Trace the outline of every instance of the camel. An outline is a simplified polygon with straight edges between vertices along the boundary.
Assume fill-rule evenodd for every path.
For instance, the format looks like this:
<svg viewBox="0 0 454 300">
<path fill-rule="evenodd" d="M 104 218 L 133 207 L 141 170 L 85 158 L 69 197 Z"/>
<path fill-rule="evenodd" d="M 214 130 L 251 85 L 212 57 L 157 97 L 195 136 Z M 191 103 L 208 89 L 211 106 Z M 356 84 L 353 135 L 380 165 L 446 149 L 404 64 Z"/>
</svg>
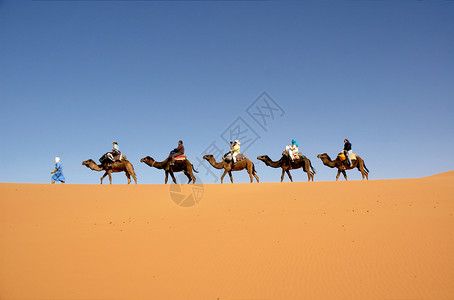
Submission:
<svg viewBox="0 0 454 300">
<path fill-rule="evenodd" d="M 267 155 L 257 156 L 257 159 L 262 161 L 268 166 L 275 168 L 282 168 L 281 182 L 283 182 L 284 176 L 286 172 L 292 183 L 293 181 L 292 177 L 289 171 L 293 169 L 297 169 L 302 168 L 304 172 L 306 172 L 308 177 L 308 181 L 314 180 L 314 174 L 317 174 L 311 164 L 310 160 L 305 157 L 301 158 L 302 159 L 297 159 L 292 162 L 290 162 L 288 157 L 282 156 L 280 160 L 276 161 L 272 161 Z"/>
<path fill-rule="evenodd" d="M 356 168 L 361 172 L 363 181 L 365 177 L 368 181 L 368 175 L 369 171 L 367 168 L 363 159 L 356 155 L 357 160 L 352 160 L 352 166 L 347 166 L 337 157 L 333 162 L 327 153 L 323 153 L 316 156 L 322 160 L 323 164 L 331 168 L 337 168 L 338 172 L 336 178 L 337 182 L 340 176 L 340 173 L 342 173 L 346 181 L 348 180 L 345 170 L 350 170 Z"/>
<path fill-rule="evenodd" d="M 151 167 L 154 167 L 158 169 L 164 169 L 165 173 L 165 184 L 167 184 L 169 173 L 175 185 L 177 183 L 173 173 L 175 172 L 179 172 L 183 171 L 188 178 L 188 185 L 192 181 L 194 185 L 196 178 L 193 173 L 193 171 L 197 173 L 198 172 L 190 161 L 186 159 L 184 160 L 175 160 L 175 165 L 170 165 L 171 161 L 169 157 L 165 160 L 161 162 L 156 162 L 152 157 L 148 156 L 141 159 L 140 161 L 145 163 Z"/>
<path fill-rule="evenodd" d="M 126 176 L 128 179 L 128 184 L 132 183 L 131 182 L 130 176 L 132 176 L 135 181 L 135 184 L 137 184 L 137 178 L 132 164 L 127 160 L 117 161 L 113 163 L 111 168 L 108 168 L 106 164 L 98 165 L 91 159 L 82 162 L 82 165 L 84 165 L 92 170 L 97 171 L 105 171 L 105 173 L 101 178 L 101 185 L 104 179 L 108 174 L 109 178 L 110 184 L 112 184 L 112 180 L 111 173 L 114 172 L 125 172 Z"/>
<path fill-rule="evenodd" d="M 258 183 L 259 183 L 259 178 L 256 174 L 255 166 L 254 166 L 253 162 L 246 158 L 245 159 L 235 163 L 233 170 L 232 167 L 232 163 L 223 161 L 218 163 L 215 159 L 213 155 L 203 155 L 203 159 L 207 160 L 214 168 L 219 169 L 224 169 L 224 173 L 221 177 L 221 183 L 223 183 L 223 179 L 228 172 L 232 184 L 233 182 L 233 178 L 231 172 L 234 171 L 240 171 L 246 169 L 249 174 L 251 184 L 253 181 L 253 175 Z"/>
</svg>

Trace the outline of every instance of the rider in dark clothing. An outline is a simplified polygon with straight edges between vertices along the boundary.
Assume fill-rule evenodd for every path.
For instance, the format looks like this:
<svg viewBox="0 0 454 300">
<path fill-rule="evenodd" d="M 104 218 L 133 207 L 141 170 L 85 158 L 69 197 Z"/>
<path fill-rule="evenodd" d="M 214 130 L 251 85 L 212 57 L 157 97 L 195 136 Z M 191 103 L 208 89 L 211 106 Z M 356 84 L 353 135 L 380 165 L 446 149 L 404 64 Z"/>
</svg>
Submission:
<svg viewBox="0 0 454 300">
<path fill-rule="evenodd" d="M 170 165 L 174 165 L 175 161 L 175 157 L 179 156 L 184 154 L 184 149 L 183 142 L 180 140 L 178 143 L 178 147 L 172 150 L 170 153 L 171 162 Z"/>
<path fill-rule="evenodd" d="M 348 139 L 345 139 L 344 142 L 344 147 L 343 151 L 346 158 L 346 162 L 347 162 L 350 167 L 351 165 L 351 163 L 350 156 L 352 152 L 352 146 Z"/>
</svg>

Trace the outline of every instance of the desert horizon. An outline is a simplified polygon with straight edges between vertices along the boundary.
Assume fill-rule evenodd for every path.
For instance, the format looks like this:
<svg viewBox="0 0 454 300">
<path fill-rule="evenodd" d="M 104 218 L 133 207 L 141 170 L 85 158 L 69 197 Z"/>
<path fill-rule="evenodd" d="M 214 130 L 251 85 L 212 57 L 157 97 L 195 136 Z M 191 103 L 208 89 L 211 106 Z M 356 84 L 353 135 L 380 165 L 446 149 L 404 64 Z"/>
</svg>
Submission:
<svg viewBox="0 0 454 300">
<path fill-rule="evenodd" d="M 181 185 L 147 184 L 134 185 L 32 184 L 0 183 L 1 202 L 0 223 L 0 299 L 452 299 L 454 295 L 453 281 L 454 277 L 454 239 L 451 228 L 454 224 L 454 170 L 423 178 L 361 181 L 210 184 Z"/>
</svg>

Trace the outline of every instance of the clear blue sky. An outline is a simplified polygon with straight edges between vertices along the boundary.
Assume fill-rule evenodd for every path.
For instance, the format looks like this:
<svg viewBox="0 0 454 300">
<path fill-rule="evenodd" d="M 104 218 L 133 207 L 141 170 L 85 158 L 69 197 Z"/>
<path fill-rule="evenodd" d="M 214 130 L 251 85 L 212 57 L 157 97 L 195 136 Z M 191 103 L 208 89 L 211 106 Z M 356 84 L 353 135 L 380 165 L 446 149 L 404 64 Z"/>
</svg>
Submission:
<svg viewBox="0 0 454 300">
<path fill-rule="evenodd" d="M 334 180 L 336 171 L 323 165 L 316 155 L 327 151 L 333 158 L 342 147 L 344 138 L 350 138 L 356 153 L 364 158 L 372 179 L 420 177 L 454 169 L 454 1 L 19 1 L 2 0 L 0 4 L 0 182 L 49 183 L 55 155 L 61 157 L 68 183 L 98 183 L 101 173 L 78 167 L 88 158 L 97 159 L 111 148 L 114 139 L 134 165 L 140 183 L 163 183 L 164 173 L 140 163 L 140 158 L 149 155 L 162 161 L 181 138 L 184 142 L 187 155 L 199 170 L 202 183 L 214 183 L 213 179 L 197 161 L 212 142 L 228 150 L 222 135 L 238 123 L 252 141 L 245 153 L 255 162 L 258 174 L 263 182 L 280 181 L 280 170 L 267 167 L 255 157 L 265 154 L 277 160 L 286 144 L 294 137 L 317 171 L 316 180 Z M 266 126 L 262 127 L 249 115 L 263 99 L 263 91 L 282 109 L 265 118 Z M 235 182 L 249 182 L 246 172 L 235 172 Z M 308 177 L 300 170 L 292 172 L 295 181 L 305 181 Z M 125 175 L 113 174 L 114 183 L 126 183 Z M 349 171 L 350 179 L 361 179 L 359 171 Z"/>
</svg>

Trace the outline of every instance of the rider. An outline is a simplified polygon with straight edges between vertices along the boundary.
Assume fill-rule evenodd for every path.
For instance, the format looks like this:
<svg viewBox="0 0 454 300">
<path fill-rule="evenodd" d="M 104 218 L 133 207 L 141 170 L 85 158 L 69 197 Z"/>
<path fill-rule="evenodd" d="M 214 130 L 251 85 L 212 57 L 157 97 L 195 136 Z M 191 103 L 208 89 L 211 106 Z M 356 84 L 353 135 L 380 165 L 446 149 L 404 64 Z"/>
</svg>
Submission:
<svg viewBox="0 0 454 300">
<path fill-rule="evenodd" d="M 232 168 L 235 165 L 236 161 L 236 157 L 239 153 L 240 155 L 240 144 L 239 140 L 235 140 L 234 143 L 231 143 L 231 148 L 230 153 L 232 153 L 232 164 L 233 162 Z"/>
<path fill-rule="evenodd" d="M 112 153 L 112 154 L 114 158 L 119 155 L 121 155 L 121 153 L 117 142 L 115 141 L 111 144 L 113 144 Z M 121 157 L 120 158 L 121 160 Z"/>
<path fill-rule="evenodd" d="M 347 139 L 344 140 L 344 145 L 343 152 L 346 158 L 346 161 L 351 168 L 351 163 L 350 156 L 352 153 L 352 146 L 349 140 Z"/>
<path fill-rule="evenodd" d="M 178 143 L 178 144 L 177 148 L 173 149 L 170 153 L 169 156 L 171 159 L 170 165 L 174 165 L 175 161 L 175 157 L 179 156 L 184 154 L 184 149 L 183 142 L 181 139 Z"/>
<path fill-rule="evenodd" d="M 298 148 L 298 144 L 296 140 L 294 138 L 291 145 L 287 145 L 286 148 L 287 153 L 288 151 L 288 155 L 291 161 L 295 160 L 294 159 L 294 154 L 297 154 L 299 152 Z"/>
</svg>

